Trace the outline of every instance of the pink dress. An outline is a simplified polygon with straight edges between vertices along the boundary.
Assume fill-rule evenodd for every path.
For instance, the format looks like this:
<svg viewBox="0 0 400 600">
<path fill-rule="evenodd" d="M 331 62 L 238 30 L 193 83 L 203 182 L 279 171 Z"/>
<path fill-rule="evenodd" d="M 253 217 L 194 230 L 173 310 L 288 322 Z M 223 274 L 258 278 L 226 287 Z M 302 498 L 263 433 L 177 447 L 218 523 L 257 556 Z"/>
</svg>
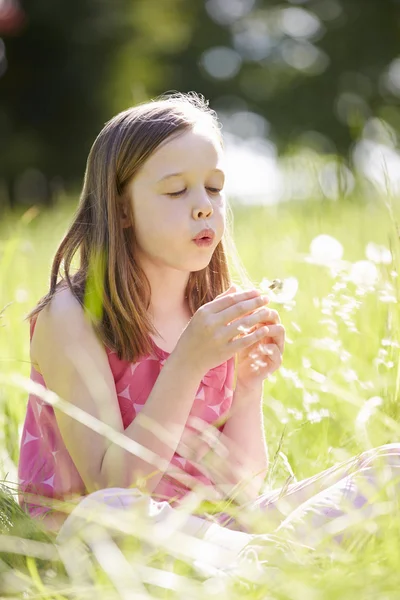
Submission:
<svg viewBox="0 0 400 600">
<path fill-rule="evenodd" d="M 20 506 L 33 517 L 40 517 L 52 509 L 40 503 L 40 496 L 48 499 L 67 500 L 72 497 L 84 496 L 88 493 L 71 457 L 66 448 L 60 433 L 52 406 L 34 394 L 30 394 L 21 438 L 18 471 L 20 493 L 18 497 Z M 119 359 L 116 353 L 106 348 L 110 366 L 114 379 L 124 430 L 128 427 L 143 407 L 162 368 L 169 354 L 153 343 L 154 352 L 132 363 Z M 234 358 L 212 369 L 204 376 L 198 388 L 191 411 L 190 416 L 195 416 L 210 424 L 228 412 L 232 404 L 234 372 Z M 186 495 L 189 489 L 165 474 L 154 492 L 154 496 L 159 500 L 177 501 Z M 205 484 L 211 484 L 195 466 L 175 453 L 171 463 Z M 32 365 L 30 379 L 46 387 L 43 377 Z M 30 340 L 32 340 L 36 320 L 32 320 L 30 327 Z M 24 497 L 24 493 L 36 495 L 31 497 Z"/>
</svg>

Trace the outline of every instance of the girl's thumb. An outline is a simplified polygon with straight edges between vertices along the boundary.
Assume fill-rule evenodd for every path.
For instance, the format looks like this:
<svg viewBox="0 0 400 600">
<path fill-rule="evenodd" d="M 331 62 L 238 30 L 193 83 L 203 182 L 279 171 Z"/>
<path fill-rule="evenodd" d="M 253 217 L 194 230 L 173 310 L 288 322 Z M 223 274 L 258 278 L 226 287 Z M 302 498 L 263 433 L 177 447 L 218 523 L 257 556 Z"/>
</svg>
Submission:
<svg viewBox="0 0 400 600">
<path fill-rule="evenodd" d="M 233 284 L 227 289 L 227 290 L 219 295 L 219 297 L 220 297 L 229 293 L 234 293 L 240 290 L 237 285 Z"/>
</svg>

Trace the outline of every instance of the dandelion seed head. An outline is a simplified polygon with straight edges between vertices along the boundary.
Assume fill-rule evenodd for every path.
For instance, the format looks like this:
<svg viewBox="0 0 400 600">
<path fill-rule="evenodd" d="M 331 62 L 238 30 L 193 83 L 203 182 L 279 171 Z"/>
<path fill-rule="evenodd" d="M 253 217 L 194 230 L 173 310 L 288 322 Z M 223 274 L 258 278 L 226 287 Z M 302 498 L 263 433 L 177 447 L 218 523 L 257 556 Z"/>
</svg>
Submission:
<svg viewBox="0 0 400 600">
<path fill-rule="evenodd" d="M 295 420 L 299 421 L 303 420 L 304 416 L 302 412 L 300 410 L 293 408 L 288 408 L 287 410 L 288 414 L 290 414 L 293 416 Z"/>
<path fill-rule="evenodd" d="M 326 376 L 321 373 L 318 372 L 313 369 L 309 369 L 309 377 L 314 381 L 321 384 L 325 382 L 326 380 Z"/>
<path fill-rule="evenodd" d="M 29 297 L 29 294 L 27 290 L 22 288 L 18 288 L 15 292 L 15 298 L 16 302 L 21 303 L 23 303 L 27 301 Z"/>
<path fill-rule="evenodd" d="M 385 338 L 384 337 L 381 341 L 382 346 L 387 346 L 397 348 L 397 349 L 400 348 L 400 344 L 397 341 Z"/>
<path fill-rule="evenodd" d="M 314 410 L 307 412 L 306 416 L 308 420 L 312 423 L 317 423 L 321 421 L 322 421 L 322 419 L 330 417 L 331 415 L 328 409 L 322 409 L 318 410 Z"/>
<path fill-rule="evenodd" d="M 397 297 L 393 294 L 388 293 L 386 290 L 380 290 L 378 296 L 379 300 L 384 303 L 391 303 L 395 304 L 398 302 Z"/>
<path fill-rule="evenodd" d="M 326 350 L 331 351 L 337 353 L 341 348 L 342 344 L 341 340 L 336 340 L 332 338 L 326 337 L 325 338 L 313 339 L 312 344 L 315 347 L 322 350 Z"/>
<path fill-rule="evenodd" d="M 261 282 L 259 287 L 263 292 L 268 292 L 271 302 L 273 302 L 285 305 L 285 308 L 290 305 L 298 290 L 299 285 L 296 277 L 289 277 L 283 280 L 275 280 L 271 281 L 265 278 Z M 279 284 L 275 283 L 279 281 Z"/>
<path fill-rule="evenodd" d="M 374 263 L 368 260 L 361 260 L 353 264 L 350 269 L 349 278 L 360 290 L 364 290 L 369 288 L 373 288 L 377 282 L 379 277 L 378 269 Z"/>
<path fill-rule="evenodd" d="M 332 289 L 336 292 L 346 288 L 347 287 L 347 283 L 344 281 L 338 281 L 333 285 Z"/>
<path fill-rule="evenodd" d="M 341 362 L 346 362 L 350 360 L 351 356 L 350 352 L 347 351 L 343 349 L 340 352 L 340 358 Z"/>
<path fill-rule="evenodd" d="M 320 401 L 319 395 L 316 393 L 311 393 L 304 389 L 303 394 L 303 404 L 307 409 L 310 405 L 319 403 Z"/>
<path fill-rule="evenodd" d="M 365 251 L 367 259 L 377 264 L 390 264 L 392 261 L 392 255 L 389 249 L 384 246 L 378 245 L 372 242 L 369 242 L 366 247 L 366 251 Z"/>
<path fill-rule="evenodd" d="M 349 383 L 356 381 L 358 381 L 358 376 L 357 372 L 353 369 L 348 368 L 348 369 L 343 370 L 342 369 L 341 374 L 344 380 Z"/>
<path fill-rule="evenodd" d="M 304 385 L 299 376 L 297 372 L 294 371 L 281 366 L 279 370 L 281 376 L 285 379 L 289 380 L 293 383 L 296 388 L 303 389 Z"/>
<path fill-rule="evenodd" d="M 310 261 L 315 264 L 328 265 L 333 261 L 341 260 L 343 253 L 343 247 L 341 243 L 332 236 L 326 234 L 322 234 L 313 239 L 310 245 Z"/>
</svg>

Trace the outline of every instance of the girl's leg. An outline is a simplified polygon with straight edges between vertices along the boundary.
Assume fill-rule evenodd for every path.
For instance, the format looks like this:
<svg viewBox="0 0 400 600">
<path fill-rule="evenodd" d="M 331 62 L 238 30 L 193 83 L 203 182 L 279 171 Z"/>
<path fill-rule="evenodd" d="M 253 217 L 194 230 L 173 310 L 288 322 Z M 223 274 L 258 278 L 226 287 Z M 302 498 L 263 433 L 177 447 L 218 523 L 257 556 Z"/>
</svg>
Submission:
<svg viewBox="0 0 400 600">
<path fill-rule="evenodd" d="M 374 502 L 374 497 L 385 489 L 389 493 L 398 494 L 400 487 L 400 443 L 384 445 L 362 453 L 351 459 L 307 479 L 291 485 L 285 490 L 276 490 L 262 495 L 254 502 L 247 505 L 248 510 L 242 512 L 246 530 L 262 533 L 289 531 L 298 541 L 314 543 L 326 535 L 337 533 L 337 541 L 341 539 L 340 534 L 356 520 L 373 516 L 382 509 L 382 504 Z"/>
<path fill-rule="evenodd" d="M 85 497 L 70 514 L 61 528 L 56 540 L 59 545 L 65 549 L 63 556 L 68 558 L 68 545 L 81 541 L 95 551 L 96 543 L 103 540 L 105 536 L 117 543 L 125 541 L 130 536 L 141 540 L 143 552 L 153 552 L 155 548 L 161 548 L 174 555 L 184 557 L 179 553 L 187 551 L 194 553 L 189 558 L 208 564 L 213 568 L 224 568 L 233 562 L 252 538 L 249 534 L 238 531 L 232 531 L 205 519 L 185 512 L 179 508 L 173 508 L 167 501 L 156 501 L 136 489 L 114 488 L 106 488 L 95 492 Z M 190 544 L 186 543 L 190 537 Z"/>
</svg>

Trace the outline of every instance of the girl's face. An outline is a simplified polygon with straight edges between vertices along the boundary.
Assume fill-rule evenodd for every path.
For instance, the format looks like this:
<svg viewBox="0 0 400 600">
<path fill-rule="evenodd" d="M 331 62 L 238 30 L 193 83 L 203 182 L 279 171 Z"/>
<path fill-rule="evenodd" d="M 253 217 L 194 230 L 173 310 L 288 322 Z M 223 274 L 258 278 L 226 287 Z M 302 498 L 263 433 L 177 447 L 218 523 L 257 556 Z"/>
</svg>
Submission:
<svg viewBox="0 0 400 600">
<path fill-rule="evenodd" d="M 177 270 L 190 272 L 201 270 L 209 264 L 213 253 L 224 232 L 225 224 L 225 200 L 223 192 L 224 176 L 222 161 L 223 152 L 216 135 L 204 128 L 196 127 L 188 131 L 169 138 L 160 145 L 144 164 L 128 186 L 128 192 L 135 220 L 135 235 L 138 246 L 139 254 L 159 266 L 168 266 Z M 211 228 L 216 233 L 213 242 L 210 246 L 198 247 L 192 239 L 204 228 Z"/>
</svg>

